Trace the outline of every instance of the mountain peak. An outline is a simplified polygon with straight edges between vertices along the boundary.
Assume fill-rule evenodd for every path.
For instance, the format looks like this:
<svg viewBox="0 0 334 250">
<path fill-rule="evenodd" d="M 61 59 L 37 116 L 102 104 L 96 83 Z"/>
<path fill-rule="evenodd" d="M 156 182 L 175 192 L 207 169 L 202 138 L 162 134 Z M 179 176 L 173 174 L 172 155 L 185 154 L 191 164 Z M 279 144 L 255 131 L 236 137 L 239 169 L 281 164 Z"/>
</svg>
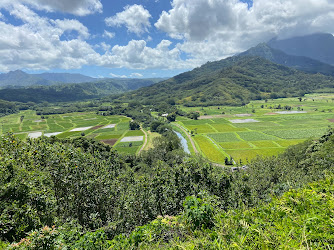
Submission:
<svg viewBox="0 0 334 250">
<path fill-rule="evenodd" d="M 290 55 L 300 56 L 304 56 L 329 64 L 334 65 L 334 35 L 327 33 L 317 33 L 303 36 L 294 37 L 286 39 L 273 39 L 268 42 L 268 45 L 273 48 L 280 50 Z"/>
</svg>

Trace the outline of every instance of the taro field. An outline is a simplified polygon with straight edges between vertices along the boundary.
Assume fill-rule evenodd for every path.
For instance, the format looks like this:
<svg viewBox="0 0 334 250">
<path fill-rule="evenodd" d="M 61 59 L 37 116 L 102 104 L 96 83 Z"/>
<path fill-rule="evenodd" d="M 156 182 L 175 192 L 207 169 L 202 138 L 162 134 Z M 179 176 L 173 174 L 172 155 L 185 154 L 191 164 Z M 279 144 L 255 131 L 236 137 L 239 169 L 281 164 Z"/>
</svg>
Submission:
<svg viewBox="0 0 334 250">
<path fill-rule="evenodd" d="M 0 118 L 1 134 L 11 132 L 18 138 L 25 140 L 28 138 L 36 138 L 42 136 L 55 136 L 59 138 L 73 138 L 81 136 L 84 136 L 88 138 L 93 138 L 112 146 L 119 152 L 129 153 L 133 154 L 137 153 L 142 146 L 144 141 L 144 133 L 140 130 L 133 131 L 129 130 L 129 118 L 122 116 L 105 116 L 97 115 L 93 112 L 81 113 L 73 113 L 57 115 L 50 115 L 42 117 L 36 115 L 35 111 L 27 110 L 19 113 L 3 117 Z"/>
<path fill-rule="evenodd" d="M 184 108 L 185 112 L 194 111 L 200 112 L 199 120 L 192 120 L 182 117 L 177 117 L 177 123 L 190 133 L 193 134 L 192 138 L 197 148 L 202 155 L 213 162 L 220 163 L 224 163 L 225 157 L 232 157 L 238 163 L 245 163 L 258 155 L 263 156 L 272 156 L 284 151 L 290 146 L 304 141 L 310 138 L 317 138 L 324 134 L 328 128 L 334 126 L 334 95 L 326 94 L 316 94 L 307 96 L 301 100 L 297 98 L 287 98 L 283 99 L 254 101 L 243 107 L 206 107 Z"/>
</svg>

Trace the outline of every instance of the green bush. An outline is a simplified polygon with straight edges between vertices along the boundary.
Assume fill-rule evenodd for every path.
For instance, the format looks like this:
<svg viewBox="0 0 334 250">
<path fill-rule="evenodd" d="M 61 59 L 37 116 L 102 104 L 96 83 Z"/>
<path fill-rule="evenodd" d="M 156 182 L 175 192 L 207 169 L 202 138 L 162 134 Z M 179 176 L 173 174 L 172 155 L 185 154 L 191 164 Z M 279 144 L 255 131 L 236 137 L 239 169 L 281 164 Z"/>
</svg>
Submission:
<svg viewBox="0 0 334 250">
<path fill-rule="evenodd" d="M 188 224 L 194 229 L 209 229 L 213 227 L 214 225 L 214 212 L 213 207 L 209 204 L 207 204 L 203 203 L 201 199 L 193 196 L 187 196 L 183 204 L 184 210 L 184 217 Z"/>
</svg>

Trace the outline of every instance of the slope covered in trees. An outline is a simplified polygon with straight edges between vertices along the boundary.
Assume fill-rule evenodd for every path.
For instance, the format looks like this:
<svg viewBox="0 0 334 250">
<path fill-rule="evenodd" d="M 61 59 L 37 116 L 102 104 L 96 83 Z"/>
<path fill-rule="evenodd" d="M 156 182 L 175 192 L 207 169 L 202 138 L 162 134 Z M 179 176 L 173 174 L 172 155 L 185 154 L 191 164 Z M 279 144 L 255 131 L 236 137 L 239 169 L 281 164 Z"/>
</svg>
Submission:
<svg viewBox="0 0 334 250">
<path fill-rule="evenodd" d="M 177 137 L 169 132 L 156 139 L 155 148 L 139 157 L 131 156 L 120 156 L 108 146 L 81 138 L 67 141 L 43 138 L 31 141 L 23 142 L 12 136 L 5 137 L 1 140 L 0 155 L 1 174 L 0 185 L 0 207 L 1 211 L 0 226 L 2 245 L 15 241 L 21 243 L 13 246 L 24 247 L 30 244 L 36 249 L 44 245 L 63 248 L 77 248 L 88 246 L 105 248 L 113 246 L 120 248 L 141 246 L 153 248 L 167 244 L 189 245 L 213 247 L 218 243 L 222 246 L 232 246 L 236 244 L 244 244 L 255 247 L 262 243 L 265 237 L 272 240 L 264 243 L 269 247 L 273 247 L 291 234 L 295 238 L 287 244 L 310 244 L 315 247 L 333 243 L 329 229 L 330 216 L 327 212 L 334 208 L 330 196 L 333 192 L 333 183 L 332 179 L 320 184 L 310 191 L 290 192 L 277 201 L 273 196 L 280 196 L 293 188 L 302 188 L 308 183 L 322 179 L 333 174 L 333 161 L 334 135 L 332 130 L 316 141 L 311 141 L 289 148 L 287 152 L 277 157 L 264 159 L 260 158 L 250 163 L 246 171 L 232 172 L 184 155 Z M 291 224 L 291 233 L 280 226 L 282 221 Z M 132 232 L 136 226 L 142 226 L 151 221 L 153 222 Z M 298 227 L 293 219 L 302 221 Z M 37 230 L 28 236 L 30 230 Z M 176 218 L 180 213 L 184 213 L 180 218 Z M 306 234 L 308 241 L 302 239 Z M 262 205 L 271 201 L 270 205 Z"/>
<path fill-rule="evenodd" d="M 214 62 L 210 62 L 200 67 L 188 72 L 183 73 L 167 80 L 119 97 L 120 101 L 128 101 L 134 99 L 146 104 L 157 103 L 171 99 L 187 106 L 212 105 L 240 105 L 255 99 L 260 99 L 295 96 L 302 96 L 306 93 L 312 92 L 318 89 L 327 88 L 332 88 L 334 83 L 334 77 L 326 76 L 319 74 L 311 74 L 303 72 L 273 63 L 263 58 L 251 56 L 237 56 Z"/>
</svg>

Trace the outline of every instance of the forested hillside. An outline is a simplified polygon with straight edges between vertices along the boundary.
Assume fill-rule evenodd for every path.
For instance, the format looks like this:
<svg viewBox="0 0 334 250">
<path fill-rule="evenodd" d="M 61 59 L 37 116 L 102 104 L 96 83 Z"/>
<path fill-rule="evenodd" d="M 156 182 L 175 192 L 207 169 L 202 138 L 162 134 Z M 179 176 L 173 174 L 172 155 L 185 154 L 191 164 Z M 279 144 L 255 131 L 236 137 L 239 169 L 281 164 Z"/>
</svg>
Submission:
<svg viewBox="0 0 334 250">
<path fill-rule="evenodd" d="M 141 156 L 120 156 L 108 146 L 82 138 L 71 140 L 63 140 L 42 138 L 25 142 L 19 140 L 13 136 L 4 137 L 1 141 L 0 154 L 1 175 L 0 184 L 1 210 L 0 227 L 2 247 L 11 242 L 21 242 L 11 247 L 37 249 L 42 247 L 66 249 L 83 248 L 103 248 L 113 247 L 121 249 L 138 247 L 149 248 L 185 246 L 189 247 L 257 247 L 300 246 L 321 247 L 333 245 L 331 218 L 329 211 L 333 210 L 333 178 L 308 188 L 283 194 L 291 189 L 304 188 L 307 183 L 323 179 L 333 174 L 333 161 L 334 136 L 333 129 L 316 141 L 309 141 L 290 148 L 283 154 L 275 157 L 264 159 L 259 158 L 248 164 L 248 169 L 235 172 L 211 165 L 201 160 L 184 155 L 177 137 L 166 129 L 162 137 L 156 139 L 154 148 Z M 157 218 L 157 220 L 132 232 L 136 226 L 142 226 Z M 280 199 L 273 198 L 283 195 Z"/>
<path fill-rule="evenodd" d="M 128 101 L 134 99 L 146 104 L 158 103 L 164 101 L 172 99 L 178 103 L 188 106 L 232 105 L 241 105 L 255 99 L 261 99 L 296 96 L 301 96 L 319 89 L 334 87 L 334 77 L 326 76 L 319 74 L 310 74 L 277 64 L 271 62 L 260 57 L 248 56 L 236 56 L 215 62 L 210 62 L 200 67 L 188 72 L 183 73 L 160 83 L 123 95 L 118 98 L 122 101 Z"/>
<path fill-rule="evenodd" d="M 39 103 L 44 101 L 51 102 L 63 102 L 84 100 L 91 99 L 108 95 L 123 93 L 131 90 L 135 90 L 141 87 L 151 85 L 160 81 L 162 79 L 156 78 L 150 79 L 106 79 L 95 82 L 80 83 L 74 84 L 60 84 L 49 86 L 34 86 L 23 88 L 12 88 L 0 89 L 0 99 L 9 101 L 28 102 L 34 102 Z"/>
</svg>

